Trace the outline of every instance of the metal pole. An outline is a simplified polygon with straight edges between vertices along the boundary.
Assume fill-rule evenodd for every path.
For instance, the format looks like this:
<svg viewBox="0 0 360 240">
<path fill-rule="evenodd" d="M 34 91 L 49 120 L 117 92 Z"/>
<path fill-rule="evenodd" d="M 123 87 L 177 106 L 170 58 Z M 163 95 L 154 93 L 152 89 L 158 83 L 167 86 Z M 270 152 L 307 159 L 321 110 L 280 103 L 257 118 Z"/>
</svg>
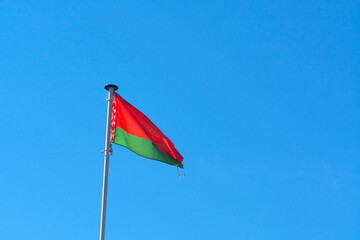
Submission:
<svg viewBox="0 0 360 240">
<path fill-rule="evenodd" d="M 104 168 L 103 183 L 102 200 L 101 217 L 100 236 L 100 240 L 105 240 L 105 230 L 106 214 L 107 198 L 108 178 L 109 164 L 109 160 L 111 152 L 111 143 L 110 139 L 111 131 L 112 106 L 113 100 L 113 93 L 118 89 L 117 85 L 109 84 L 105 86 L 105 89 L 109 91 L 108 100 L 107 120 L 106 133 L 106 138 L 104 154 L 105 154 L 104 161 Z"/>
</svg>

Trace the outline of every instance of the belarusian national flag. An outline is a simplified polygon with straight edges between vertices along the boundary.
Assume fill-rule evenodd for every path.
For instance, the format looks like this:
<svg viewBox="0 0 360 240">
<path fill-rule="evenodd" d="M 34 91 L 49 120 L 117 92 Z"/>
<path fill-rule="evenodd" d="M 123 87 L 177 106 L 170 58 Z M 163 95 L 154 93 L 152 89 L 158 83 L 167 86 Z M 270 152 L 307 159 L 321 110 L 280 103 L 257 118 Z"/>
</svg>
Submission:
<svg viewBox="0 0 360 240">
<path fill-rule="evenodd" d="M 176 150 L 175 145 L 161 131 L 153 122 L 141 112 L 125 100 L 118 94 L 114 92 L 114 95 L 112 107 L 111 136 L 111 140 L 112 142 L 126 147 L 137 154 L 141 156 L 156 160 L 183 168 L 183 158 L 180 153 Z"/>
</svg>

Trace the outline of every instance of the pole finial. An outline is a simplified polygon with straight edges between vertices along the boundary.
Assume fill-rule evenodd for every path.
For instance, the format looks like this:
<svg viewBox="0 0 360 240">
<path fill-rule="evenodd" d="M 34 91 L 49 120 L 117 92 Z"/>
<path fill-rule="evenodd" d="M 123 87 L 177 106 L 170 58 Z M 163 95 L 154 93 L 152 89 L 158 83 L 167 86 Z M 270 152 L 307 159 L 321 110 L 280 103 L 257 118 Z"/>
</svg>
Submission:
<svg viewBox="0 0 360 240">
<path fill-rule="evenodd" d="M 109 90 L 112 86 L 114 89 L 114 91 L 118 90 L 118 86 L 114 84 L 107 84 L 107 86 L 106 84 L 104 88 L 107 90 Z"/>
</svg>

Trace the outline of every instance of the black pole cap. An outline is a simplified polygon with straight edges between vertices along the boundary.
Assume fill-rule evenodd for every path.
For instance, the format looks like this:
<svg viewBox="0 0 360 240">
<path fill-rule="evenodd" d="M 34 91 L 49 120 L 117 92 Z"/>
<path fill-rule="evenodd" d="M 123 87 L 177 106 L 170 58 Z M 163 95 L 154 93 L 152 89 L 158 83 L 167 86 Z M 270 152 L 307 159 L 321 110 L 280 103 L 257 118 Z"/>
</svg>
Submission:
<svg viewBox="0 0 360 240">
<path fill-rule="evenodd" d="M 114 91 L 118 90 L 118 86 L 114 84 L 107 84 L 107 86 L 106 84 L 104 88 L 107 90 L 109 90 L 112 86 L 114 89 Z"/>
</svg>

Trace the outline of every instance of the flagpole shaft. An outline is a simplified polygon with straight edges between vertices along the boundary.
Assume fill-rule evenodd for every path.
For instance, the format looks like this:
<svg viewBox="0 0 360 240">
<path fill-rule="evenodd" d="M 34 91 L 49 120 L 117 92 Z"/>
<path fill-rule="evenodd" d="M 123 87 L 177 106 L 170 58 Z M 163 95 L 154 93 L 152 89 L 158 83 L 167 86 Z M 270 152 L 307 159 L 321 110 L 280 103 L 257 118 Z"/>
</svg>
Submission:
<svg viewBox="0 0 360 240">
<path fill-rule="evenodd" d="M 118 87 L 115 85 L 110 84 L 105 86 L 105 89 L 109 91 L 108 100 L 107 118 L 106 135 L 105 149 L 104 154 L 105 154 L 104 159 L 104 168 L 103 179 L 102 200 L 101 216 L 100 235 L 100 240 L 105 240 L 105 230 L 106 216 L 107 198 L 108 180 L 109 164 L 109 160 L 111 152 L 111 142 L 110 138 L 111 134 L 111 125 L 112 109 L 113 95 L 114 91 L 116 91 Z"/>
</svg>

